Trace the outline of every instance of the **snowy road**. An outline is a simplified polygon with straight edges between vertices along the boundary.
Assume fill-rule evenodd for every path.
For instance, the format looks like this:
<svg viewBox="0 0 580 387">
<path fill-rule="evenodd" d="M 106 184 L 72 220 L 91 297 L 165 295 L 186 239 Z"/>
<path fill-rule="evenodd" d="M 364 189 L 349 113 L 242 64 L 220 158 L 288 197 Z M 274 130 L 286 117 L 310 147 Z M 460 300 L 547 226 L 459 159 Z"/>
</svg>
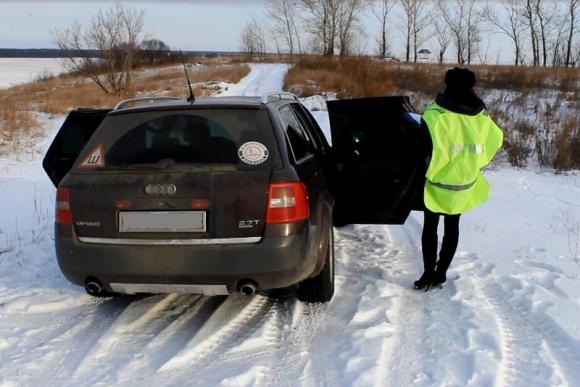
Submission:
<svg viewBox="0 0 580 387">
<path fill-rule="evenodd" d="M 580 219 L 580 175 L 559 176 L 507 169 L 492 172 L 489 177 L 497 191 L 491 203 L 463 220 L 464 237 L 446 288 L 426 294 L 411 290 L 412 281 L 420 274 L 420 216 L 414 213 L 405 226 L 350 226 L 336 230 L 337 292 L 329 305 L 310 305 L 297 302 L 292 293 L 280 293 L 276 298 L 231 296 L 210 298 L 191 295 L 161 295 L 95 300 L 67 282 L 59 272 L 53 251 L 52 210 L 54 190 L 40 168 L 40 156 L 16 156 L 0 160 L 0 343 L 0 385 L 152 385 L 369 386 L 580 386 L 580 343 L 577 328 L 580 321 L 580 267 L 566 258 L 568 236 L 548 231 L 558 227 L 553 218 L 565 210 Z M 249 75 L 227 93 L 257 95 L 280 88 L 287 65 L 255 65 Z M 47 120 L 46 127 L 53 132 L 62 119 Z"/>
</svg>

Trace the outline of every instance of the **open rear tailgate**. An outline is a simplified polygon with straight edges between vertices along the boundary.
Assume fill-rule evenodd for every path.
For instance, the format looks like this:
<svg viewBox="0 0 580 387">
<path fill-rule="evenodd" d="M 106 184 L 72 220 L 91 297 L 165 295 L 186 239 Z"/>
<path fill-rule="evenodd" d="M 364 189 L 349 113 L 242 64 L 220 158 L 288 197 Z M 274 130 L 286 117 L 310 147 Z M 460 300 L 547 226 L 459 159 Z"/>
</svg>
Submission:
<svg viewBox="0 0 580 387">
<path fill-rule="evenodd" d="M 43 161 L 43 167 L 48 176 L 56 187 L 67 174 L 70 170 L 81 152 L 94 133 L 111 109 L 78 109 L 70 112 L 53 141 L 47 152 Z"/>
</svg>

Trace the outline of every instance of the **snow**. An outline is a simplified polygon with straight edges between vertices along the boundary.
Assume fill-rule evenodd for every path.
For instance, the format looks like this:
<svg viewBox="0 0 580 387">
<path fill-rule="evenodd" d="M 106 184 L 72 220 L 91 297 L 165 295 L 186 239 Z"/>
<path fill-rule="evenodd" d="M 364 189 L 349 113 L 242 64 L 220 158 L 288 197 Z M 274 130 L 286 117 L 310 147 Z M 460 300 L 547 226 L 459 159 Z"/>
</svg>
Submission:
<svg viewBox="0 0 580 387">
<path fill-rule="evenodd" d="M 502 166 L 486 172 L 494 191 L 490 202 L 462 216 L 460 246 L 444 288 L 428 293 L 412 291 L 411 284 L 421 273 L 421 213 L 413 213 L 404 226 L 349 226 L 335 230 L 337 268 L 335 298 L 327 305 L 300 304 L 291 292 L 279 292 L 276 297 L 207 297 L 173 294 L 96 300 L 84 294 L 83 289 L 69 284 L 59 271 L 54 252 L 52 232 L 54 189 L 40 167 L 43 152 L 63 120 L 44 118 L 47 136 L 34 153 L 6 156 L 0 159 L 0 354 L 0 385 L 173 385 L 274 386 L 299 385 L 362 386 L 580 386 L 580 267 L 578 246 L 580 215 L 580 173 L 560 174 Z M 227 93 L 253 95 L 280 89 L 287 65 L 252 65 L 252 72 Z M 311 107 L 328 134 L 328 116 L 320 103 L 305 101 Z"/>
<path fill-rule="evenodd" d="M 59 59 L 45 58 L 0 58 L 0 89 L 10 87 L 15 85 L 32 81 L 42 76 L 52 75 L 56 75 L 64 71 L 62 64 Z"/>
<path fill-rule="evenodd" d="M 283 64 L 250 64 L 251 72 L 236 85 L 234 85 L 227 90 L 219 94 L 219 96 L 261 96 L 270 92 L 281 92 L 285 76 L 289 68 L 289 65 Z"/>
</svg>

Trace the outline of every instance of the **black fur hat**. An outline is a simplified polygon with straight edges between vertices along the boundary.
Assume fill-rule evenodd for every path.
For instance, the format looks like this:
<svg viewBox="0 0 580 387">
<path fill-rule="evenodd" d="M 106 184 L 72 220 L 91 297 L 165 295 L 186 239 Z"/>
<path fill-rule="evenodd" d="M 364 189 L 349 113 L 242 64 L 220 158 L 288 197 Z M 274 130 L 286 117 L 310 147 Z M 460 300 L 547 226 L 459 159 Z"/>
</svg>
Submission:
<svg viewBox="0 0 580 387">
<path fill-rule="evenodd" d="M 475 73 L 466 68 L 455 68 L 447 71 L 445 78 L 445 83 L 448 88 L 456 90 L 463 90 L 467 91 L 472 89 L 476 83 Z"/>
</svg>

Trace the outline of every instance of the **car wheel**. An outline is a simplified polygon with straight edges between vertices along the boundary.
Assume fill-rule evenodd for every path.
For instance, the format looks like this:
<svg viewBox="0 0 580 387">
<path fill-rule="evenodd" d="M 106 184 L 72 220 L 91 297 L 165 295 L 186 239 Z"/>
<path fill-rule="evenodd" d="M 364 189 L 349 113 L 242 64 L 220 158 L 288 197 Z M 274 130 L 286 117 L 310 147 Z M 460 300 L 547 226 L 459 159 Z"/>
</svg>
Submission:
<svg viewBox="0 0 580 387">
<path fill-rule="evenodd" d="M 334 260 L 334 241 L 333 228 L 330 226 L 329 235 L 329 245 L 327 251 L 325 265 L 320 273 L 315 277 L 309 278 L 298 284 L 297 296 L 300 301 L 312 303 L 323 303 L 328 302 L 332 299 L 334 292 L 334 268 L 335 264 Z"/>
</svg>

